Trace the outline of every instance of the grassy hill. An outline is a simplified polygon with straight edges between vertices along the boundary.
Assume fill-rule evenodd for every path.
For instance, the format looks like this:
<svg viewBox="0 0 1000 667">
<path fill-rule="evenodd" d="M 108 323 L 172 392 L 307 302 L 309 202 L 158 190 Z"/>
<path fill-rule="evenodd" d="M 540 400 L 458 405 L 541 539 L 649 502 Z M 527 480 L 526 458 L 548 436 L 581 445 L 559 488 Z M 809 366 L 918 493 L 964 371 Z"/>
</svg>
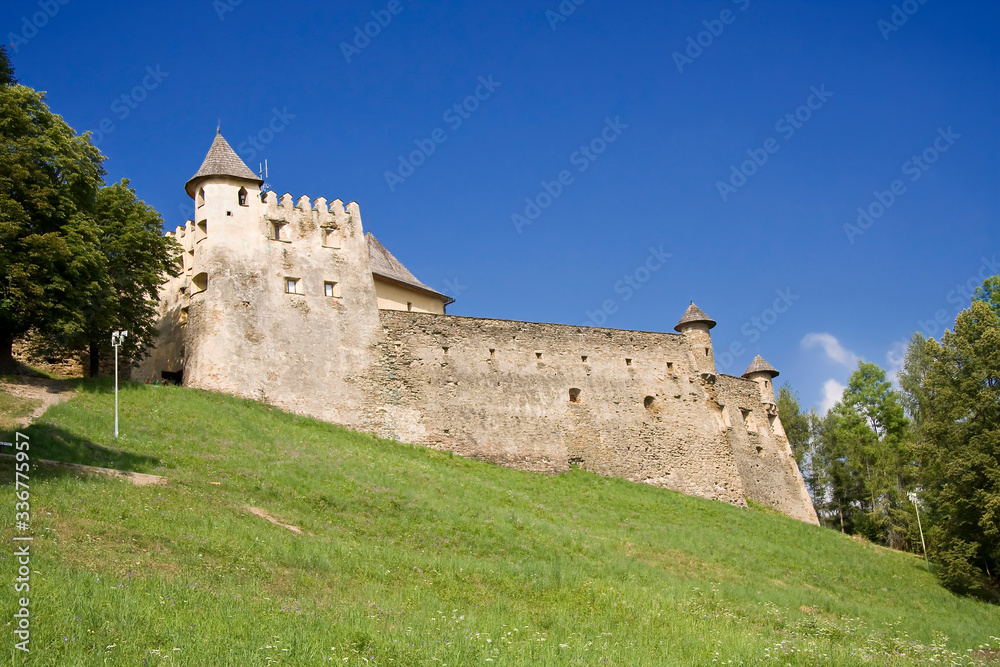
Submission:
<svg viewBox="0 0 1000 667">
<path fill-rule="evenodd" d="M 167 476 L 166 486 L 146 486 L 31 467 L 31 663 L 37 665 L 238 665 L 579 664 L 662 665 L 971 664 L 997 659 L 1000 608 L 951 595 L 938 586 L 920 558 L 879 548 L 758 509 L 746 510 L 579 471 L 553 476 L 524 473 L 351 432 L 254 403 L 185 388 L 126 385 L 121 395 L 122 436 L 112 439 L 113 399 L 108 383 L 81 382 L 76 398 L 51 408 L 28 432 L 32 459 L 55 459 Z M 5 544 L 15 534 L 11 460 L 2 460 L 0 526 Z M 4 617 L 13 614 L 15 566 L 10 545 L 2 556 Z"/>
</svg>

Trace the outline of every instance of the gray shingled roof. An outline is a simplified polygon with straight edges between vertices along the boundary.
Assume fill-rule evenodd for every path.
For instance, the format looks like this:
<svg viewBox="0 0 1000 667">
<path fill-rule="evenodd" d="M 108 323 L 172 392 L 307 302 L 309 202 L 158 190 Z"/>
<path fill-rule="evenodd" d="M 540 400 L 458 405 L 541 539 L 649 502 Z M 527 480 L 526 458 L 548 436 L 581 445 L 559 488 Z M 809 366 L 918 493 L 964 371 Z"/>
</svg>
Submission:
<svg viewBox="0 0 1000 667">
<path fill-rule="evenodd" d="M 758 354 L 755 357 L 743 375 L 744 378 L 754 373 L 763 372 L 770 373 L 772 378 L 778 376 L 779 372 L 775 369 Z"/>
<path fill-rule="evenodd" d="M 439 298 L 447 304 L 454 302 L 453 299 L 427 286 L 421 282 L 369 232 L 366 235 L 371 272 L 375 275 L 419 290 Z"/>
<path fill-rule="evenodd" d="M 185 189 L 190 196 L 194 197 L 196 182 L 200 179 L 212 176 L 225 176 L 244 179 L 253 181 L 259 185 L 264 183 L 240 158 L 217 129 L 217 134 L 199 170 L 185 185 Z"/>
<path fill-rule="evenodd" d="M 676 331 L 681 331 L 681 325 L 693 322 L 704 322 L 708 323 L 710 329 L 716 326 L 716 322 L 713 320 L 699 308 L 692 301 L 680 320 L 674 327 Z"/>
</svg>

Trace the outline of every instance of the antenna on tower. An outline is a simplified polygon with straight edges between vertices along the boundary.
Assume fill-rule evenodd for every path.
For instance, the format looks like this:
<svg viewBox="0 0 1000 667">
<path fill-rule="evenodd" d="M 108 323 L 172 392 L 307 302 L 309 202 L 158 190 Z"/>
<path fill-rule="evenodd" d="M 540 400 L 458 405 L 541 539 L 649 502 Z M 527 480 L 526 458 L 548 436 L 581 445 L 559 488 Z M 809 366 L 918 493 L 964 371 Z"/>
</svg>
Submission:
<svg viewBox="0 0 1000 667">
<path fill-rule="evenodd" d="M 269 184 L 266 181 L 268 174 L 268 170 L 267 161 L 266 158 L 262 165 L 259 162 L 259 175 L 260 179 L 265 182 L 261 185 L 262 197 L 263 193 L 270 188 Z"/>
</svg>

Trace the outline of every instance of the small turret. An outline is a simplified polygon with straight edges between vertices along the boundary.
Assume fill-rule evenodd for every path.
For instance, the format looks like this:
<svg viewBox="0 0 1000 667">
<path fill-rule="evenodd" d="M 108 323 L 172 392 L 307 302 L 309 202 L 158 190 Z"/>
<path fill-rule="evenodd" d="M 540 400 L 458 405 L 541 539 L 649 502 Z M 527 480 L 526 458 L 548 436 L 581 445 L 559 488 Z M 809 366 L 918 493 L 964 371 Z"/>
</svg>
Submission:
<svg viewBox="0 0 1000 667">
<path fill-rule="evenodd" d="M 199 240 L 210 238 L 230 245 L 238 238 L 252 239 L 258 232 L 258 223 L 263 212 L 267 208 L 262 204 L 260 189 L 263 181 L 248 168 L 217 129 L 217 134 L 199 170 L 185 185 L 185 192 L 195 200 L 196 222 Z"/>
<path fill-rule="evenodd" d="M 779 375 L 779 372 L 775 369 L 758 354 L 752 361 L 742 377 L 746 379 L 752 380 L 758 384 L 762 402 L 769 413 L 774 411 L 776 404 L 773 389 L 773 378 Z"/>
<path fill-rule="evenodd" d="M 711 338 L 710 331 L 717 323 L 699 308 L 692 301 L 684 314 L 674 328 L 686 337 L 692 350 L 694 368 L 700 373 L 715 375 L 714 355 Z"/>
</svg>

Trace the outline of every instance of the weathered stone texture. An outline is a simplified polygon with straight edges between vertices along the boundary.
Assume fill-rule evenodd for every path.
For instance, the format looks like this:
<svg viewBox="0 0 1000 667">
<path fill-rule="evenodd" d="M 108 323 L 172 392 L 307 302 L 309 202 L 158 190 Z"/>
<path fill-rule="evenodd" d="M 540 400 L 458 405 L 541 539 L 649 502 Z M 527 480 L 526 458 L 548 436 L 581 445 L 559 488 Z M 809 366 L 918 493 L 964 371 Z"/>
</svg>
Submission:
<svg viewBox="0 0 1000 667">
<path fill-rule="evenodd" d="M 817 520 L 777 415 L 768 372 L 741 378 L 716 374 L 709 330 L 715 324 L 693 304 L 678 325 L 681 335 L 380 310 L 358 205 L 267 193 L 262 200 L 258 181 L 230 174 L 201 174 L 187 184 L 196 201 L 196 219 L 172 233 L 183 247 L 184 271 L 161 289 L 158 345 L 132 376 L 142 381 L 183 373 L 183 384 L 264 401 L 282 408 L 376 434 L 532 471 L 555 472 L 577 465 L 592 471 L 740 505 L 750 498 L 812 524 Z M 430 289 L 417 284 L 414 290 L 425 295 Z"/>
<path fill-rule="evenodd" d="M 383 331 L 378 362 L 369 375 L 367 404 L 373 407 L 363 428 L 383 435 L 530 470 L 559 471 L 575 464 L 597 473 L 662 486 L 689 494 L 743 504 L 745 493 L 736 462 L 715 407 L 712 384 L 693 368 L 688 342 L 680 335 L 385 311 L 379 311 Z M 755 383 L 743 381 L 754 391 Z"/>
</svg>

